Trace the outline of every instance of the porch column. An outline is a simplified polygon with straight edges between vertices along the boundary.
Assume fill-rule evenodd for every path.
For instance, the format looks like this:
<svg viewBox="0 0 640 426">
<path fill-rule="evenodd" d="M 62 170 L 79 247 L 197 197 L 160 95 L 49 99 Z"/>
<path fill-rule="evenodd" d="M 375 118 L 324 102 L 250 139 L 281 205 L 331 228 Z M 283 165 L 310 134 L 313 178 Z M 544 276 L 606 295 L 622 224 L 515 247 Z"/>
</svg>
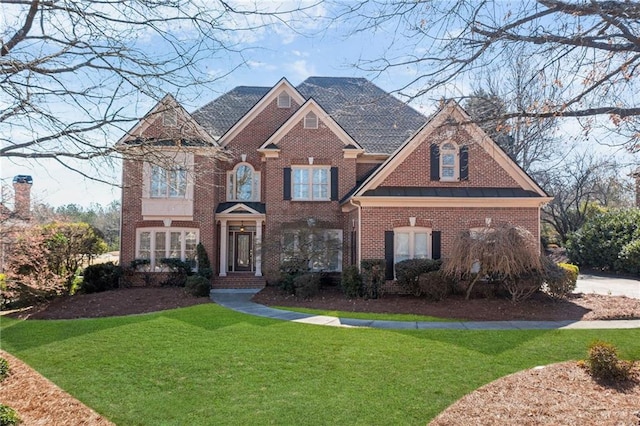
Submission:
<svg viewBox="0 0 640 426">
<path fill-rule="evenodd" d="M 219 276 L 223 277 L 227 275 L 227 242 L 228 238 L 227 223 L 226 219 L 221 219 L 220 232 L 220 255 Z"/>
<path fill-rule="evenodd" d="M 256 230 L 254 246 L 255 256 L 255 276 L 262 276 L 261 264 L 262 242 L 262 220 L 256 220 Z"/>
</svg>

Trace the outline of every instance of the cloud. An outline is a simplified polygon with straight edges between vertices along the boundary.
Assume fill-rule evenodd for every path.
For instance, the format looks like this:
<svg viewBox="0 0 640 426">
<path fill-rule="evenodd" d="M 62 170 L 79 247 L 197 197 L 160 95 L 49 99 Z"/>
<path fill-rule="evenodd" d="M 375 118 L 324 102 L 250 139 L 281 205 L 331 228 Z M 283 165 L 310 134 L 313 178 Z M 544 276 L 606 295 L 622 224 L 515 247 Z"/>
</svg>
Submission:
<svg viewBox="0 0 640 426">
<path fill-rule="evenodd" d="M 286 67 L 288 74 L 294 76 L 294 79 L 303 80 L 310 76 L 316 75 L 316 70 L 314 65 L 310 64 L 305 60 L 301 59 L 287 64 Z"/>
</svg>

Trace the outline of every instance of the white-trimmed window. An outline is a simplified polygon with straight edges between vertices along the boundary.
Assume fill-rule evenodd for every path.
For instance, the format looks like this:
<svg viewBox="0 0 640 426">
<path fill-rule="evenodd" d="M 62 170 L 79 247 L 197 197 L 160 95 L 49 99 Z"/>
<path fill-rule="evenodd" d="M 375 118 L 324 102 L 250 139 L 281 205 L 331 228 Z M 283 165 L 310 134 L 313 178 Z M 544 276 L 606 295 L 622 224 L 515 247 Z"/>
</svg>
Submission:
<svg viewBox="0 0 640 426">
<path fill-rule="evenodd" d="M 231 171 L 227 172 L 227 201 L 260 201 L 260 172 L 256 172 L 250 164 L 246 163 L 240 163 Z"/>
<path fill-rule="evenodd" d="M 314 112 L 310 112 L 305 115 L 304 120 L 304 128 L 307 129 L 317 129 L 318 127 L 318 117 Z"/>
<path fill-rule="evenodd" d="M 150 194 L 151 198 L 185 198 L 187 191 L 187 170 L 183 168 L 166 169 L 156 165 L 151 165 L 151 177 Z"/>
<path fill-rule="evenodd" d="M 432 231 L 430 228 L 418 227 L 402 227 L 394 229 L 394 264 L 409 259 L 430 259 L 432 256 L 431 250 L 432 242 Z"/>
<path fill-rule="evenodd" d="M 330 182 L 331 170 L 329 166 L 310 166 L 306 167 L 292 167 L 292 200 L 326 201 L 330 199 Z"/>
<path fill-rule="evenodd" d="M 194 267 L 196 266 L 196 249 L 199 239 L 199 233 L 198 229 L 186 228 L 141 228 L 137 230 L 136 247 L 136 259 L 148 259 L 150 263 L 150 267 L 152 271 L 161 271 L 163 268 L 161 264 L 161 260 L 167 258 L 173 258 L 188 262 Z"/>
<path fill-rule="evenodd" d="M 278 108 L 290 108 L 291 106 L 291 96 L 285 91 L 283 91 L 278 95 L 277 100 L 277 104 Z"/>
<path fill-rule="evenodd" d="M 283 261 L 288 261 L 298 258 L 303 258 L 307 260 L 309 270 L 314 271 L 340 272 L 342 269 L 342 259 L 343 231 L 340 229 L 305 229 L 301 230 L 293 230 L 285 231 L 283 237 L 283 249 L 281 255 Z"/>
<path fill-rule="evenodd" d="M 440 147 L 440 181 L 455 181 L 459 180 L 459 153 L 458 146 L 452 142 L 445 142 Z"/>
</svg>

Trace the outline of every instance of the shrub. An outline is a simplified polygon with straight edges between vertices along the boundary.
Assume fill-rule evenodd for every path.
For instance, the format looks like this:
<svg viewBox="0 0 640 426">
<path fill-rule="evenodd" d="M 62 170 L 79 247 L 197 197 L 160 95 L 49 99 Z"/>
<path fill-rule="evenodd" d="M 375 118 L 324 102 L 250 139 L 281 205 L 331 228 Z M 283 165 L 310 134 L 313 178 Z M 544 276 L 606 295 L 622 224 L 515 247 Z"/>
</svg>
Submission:
<svg viewBox="0 0 640 426">
<path fill-rule="evenodd" d="M 185 288 L 185 292 L 193 296 L 198 297 L 205 297 L 209 296 L 211 287 L 209 279 L 205 277 L 198 275 L 194 275 L 186 278 Z"/>
<path fill-rule="evenodd" d="M 107 262 L 107 263 L 91 265 L 84 269 L 84 273 L 83 280 L 80 285 L 79 292 L 87 294 L 101 292 L 118 288 L 122 271 L 120 267 L 112 262 Z"/>
<path fill-rule="evenodd" d="M 363 294 L 363 288 L 362 277 L 356 265 L 352 265 L 345 268 L 342 273 L 341 286 L 344 295 L 348 298 L 352 298 L 361 297 Z"/>
<path fill-rule="evenodd" d="M 640 239 L 640 209 L 632 208 L 630 209 L 614 209 L 597 214 L 589 218 L 581 228 L 570 236 L 567 242 L 567 252 L 572 263 L 582 266 L 586 266 L 617 271 L 624 265 L 618 261 L 624 247 L 633 241 Z"/>
<path fill-rule="evenodd" d="M 283 292 L 294 295 L 296 294 L 296 288 L 294 282 L 295 278 L 306 273 L 308 268 L 308 262 L 302 259 L 293 258 L 282 262 L 280 266 L 280 274 L 278 280 L 278 285 Z"/>
<path fill-rule="evenodd" d="M 424 295 L 427 299 L 437 301 L 444 300 L 448 295 L 452 293 L 453 281 L 450 277 L 446 276 L 438 270 L 436 271 L 431 271 L 420 275 L 418 284 L 422 295 Z"/>
<path fill-rule="evenodd" d="M 566 263 L 559 263 L 557 264 L 545 258 L 543 277 L 545 282 L 543 289 L 548 295 L 555 299 L 563 299 L 575 289 L 579 272 L 579 268 L 575 265 Z"/>
<path fill-rule="evenodd" d="M 618 258 L 615 264 L 616 270 L 636 274 L 640 274 L 640 238 L 632 241 L 623 246 L 618 256 Z"/>
<path fill-rule="evenodd" d="M 383 291 L 383 287 L 386 281 L 385 279 L 386 261 L 383 259 L 366 259 L 361 261 L 362 278 L 363 286 L 363 296 L 368 299 L 376 299 L 382 296 Z"/>
<path fill-rule="evenodd" d="M 609 343 L 601 341 L 595 341 L 589 347 L 586 363 L 590 375 L 596 379 L 608 382 L 624 381 L 630 379 L 631 375 L 632 363 L 627 361 L 619 360 L 618 355 L 617 348 L 613 345 Z"/>
<path fill-rule="evenodd" d="M 165 266 L 169 269 L 169 274 L 166 280 L 161 283 L 161 285 L 166 286 L 183 287 L 185 286 L 187 277 L 192 275 L 193 273 L 190 263 L 181 260 L 177 258 L 162 258 L 159 263 Z"/>
<path fill-rule="evenodd" d="M 0 426 L 11 426 L 18 425 L 21 421 L 15 410 L 10 407 L 0 403 Z"/>
<path fill-rule="evenodd" d="M 9 372 L 9 365 L 6 359 L 2 358 L 0 358 L 0 382 L 4 381 L 4 379 L 8 376 Z"/>
<path fill-rule="evenodd" d="M 210 279 L 213 275 L 213 270 L 211 267 L 210 261 L 204 245 L 201 242 L 196 246 L 197 254 L 198 275 Z"/>
<path fill-rule="evenodd" d="M 295 290 L 295 296 L 301 298 L 306 299 L 311 298 L 317 295 L 319 291 L 320 287 L 320 275 L 315 273 L 309 273 L 297 276 L 293 279 L 293 283 Z"/>
<path fill-rule="evenodd" d="M 537 291 L 541 289 L 543 282 L 543 274 L 539 271 L 533 271 L 529 273 L 505 278 L 502 282 L 502 287 L 510 294 L 512 302 L 516 303 L 527 299 Z"/>
<path fill-rule="evenodd" d="M 402 290 L 416 296 L 420 296 L 421 292 L 419 284 L 419 276 L 422 274 L 433 271 L 439 270 L 442 264 L 441 260 L 423 259 L 410 259 L 400 262 L 395 265 L 396 276 L 398 284 Z"/>
</svg>

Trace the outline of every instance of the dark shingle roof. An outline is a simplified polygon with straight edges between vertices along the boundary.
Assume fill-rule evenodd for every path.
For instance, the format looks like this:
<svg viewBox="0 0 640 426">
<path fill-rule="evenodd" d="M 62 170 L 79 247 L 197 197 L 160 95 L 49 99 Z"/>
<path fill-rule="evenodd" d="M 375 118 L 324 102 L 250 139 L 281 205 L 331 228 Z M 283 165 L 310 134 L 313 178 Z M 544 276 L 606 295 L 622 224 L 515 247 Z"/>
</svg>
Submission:
<svg viewBox="0 0 640 426">
<path fill-rule="evenodd" d="M 245 86 L 238 86 L 211 102 L 200 108 L 191 114 L 194 119 L 202 126 L 216 139 L 220 137 L 225 133 L 251 109 L 262 97 L 268 93 L 271 88 L 267 87 Z"/>
<path fill-rule="evenodd" d="M 367 191 L 362 195 L 366 196 L 421 197 L 480 197 L 519 198 L 540 197 L 541 195 L 533 191 L 527 190 L 520 188 L 499 188 L 477 187 L 460 188 L 444 187 L 377 187 L 379 188 Z"/>
<path fill-rule="evenodd" d="M 416 132 L 426 121 L 425 117 L 406 104 L 392 96 L 364 78 L 326 77 L 310 77 L 296 88 L 307 99 L 312 98 L 353 138 L 370 153 L 392 153 L 410 136 Z M 239 86 L 192 113 L 193 118 L 217 139 L 225 133 L 253 107 L 272 88 L 266 87 L 257 87 Z"/>
<path fill-rule="evenodd" d="M 353 138 L 370 153 L 393 153 L 407 138 L 413 134 L 426 122 L 426 118 L 408 105 L 392 96 L 364 78 L 324 77 L 310 77 L 297 87 L 300 93 L 306 98 L 312 98 Z"/>
</svg>

